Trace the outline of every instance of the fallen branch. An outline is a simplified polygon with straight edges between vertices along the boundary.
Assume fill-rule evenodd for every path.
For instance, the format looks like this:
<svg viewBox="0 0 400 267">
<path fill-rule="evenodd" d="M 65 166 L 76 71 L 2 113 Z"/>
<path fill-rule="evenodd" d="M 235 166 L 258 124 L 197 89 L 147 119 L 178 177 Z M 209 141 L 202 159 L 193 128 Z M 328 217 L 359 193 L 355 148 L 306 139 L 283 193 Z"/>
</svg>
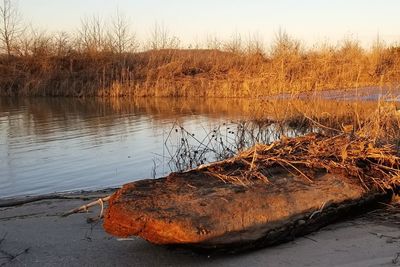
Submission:
<svg viewBox="0 0 400 267">
<path fill-rule="evenodd" d="M 100 218 L 102 218 L 104 210 L 104 202 L 107 202 L 110 198 L 112 196 L 106 196 L 108 197 L 100 198 L 97 200 L 82 206 L 71 210 L 61 215 L 61 217 L 66 217 L 73 214 L 81 212 L 87 212 L 89 209 L 90 208 L 96 205 L 100 205 L 101 207 L 101 211 L 99 217 Z"/>
</svg>

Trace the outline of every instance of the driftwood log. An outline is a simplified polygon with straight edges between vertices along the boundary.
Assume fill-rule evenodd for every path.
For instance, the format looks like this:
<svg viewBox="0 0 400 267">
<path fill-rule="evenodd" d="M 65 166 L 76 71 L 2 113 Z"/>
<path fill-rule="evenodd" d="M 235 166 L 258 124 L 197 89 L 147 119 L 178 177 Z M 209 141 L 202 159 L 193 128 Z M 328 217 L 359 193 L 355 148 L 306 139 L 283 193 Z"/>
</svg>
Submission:
<svg viewBox="0 0 400 267">
<path fill-rule="evenodd" d="M 302 138 L 282 140 L 271 145 L 257 146 L 231 159 L 201 168 L 182 173 L 173 173 L 164 178 L 143 180 L 127 184 L 110 197 L 109 206 L 104 217 L 104 228 L 110 234 L 122 237 L 139 236 L 152 243 L 166 245 L 181 245 L 215 250 L 242 250 L 275 244 L 292 239 L 296 236 L 307 234 L 340 218 L 367 208 L 379 202 L 388 202 L 391 198 L 393 190 L 399 183 L 399 160 L 391 147 L 377 147 L 363 138 L 356 139 L 343 135 L 332 138 L 315 135 L 311 135 Z"/>
<path fill-rule="evenodd" d="M 172 174 L 166 178 L 151 180 L 144 180 L 127 184 L 111 197 L 104 221 L 104 228 L 108 233 L 122 237 L 136 235 L 156 244 L 183 244 L 203 248 L 239 250 L 275 244 L 315 230 L 339 218 L 377 201 L 388 201 L 391 194 L 366 192 L 361 186 L 348 179 L 327 173 L 320 173 L 312 184 L 306 183 L 302 178 L 281 170 L 276 172 L 270 185 L 260 181 L 248 186 L 237 185 L 224 182 L 206 174 L 194 171 L 181 174 Z"/>
</svg>

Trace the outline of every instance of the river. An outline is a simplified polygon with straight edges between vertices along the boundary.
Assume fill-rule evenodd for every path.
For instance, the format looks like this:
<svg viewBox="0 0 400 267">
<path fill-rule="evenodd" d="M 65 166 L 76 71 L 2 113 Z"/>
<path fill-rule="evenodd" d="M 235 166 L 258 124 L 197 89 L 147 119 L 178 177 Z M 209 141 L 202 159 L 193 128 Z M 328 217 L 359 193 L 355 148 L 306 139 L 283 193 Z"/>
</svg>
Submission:
<svg viewBox="0 0 400 267">
<path fill-rule="evenodd" d="M 227 125 L 230 121 L 245 120 L 254 116 L 259 107 L 271 107 L 269 112 L 277 116 L 292 109 L 290 105 L 283 104 L 278 110 L 267 102 L 250 100 L 218 99 L 147 99 L 116 100 L 59 98 L 0 98 L 0 197 L 45 194 L 55 192 L 82 190 L 90 190 L 108 187 L 117 187 L 127 182 L 145 178 L 160 177 L 172 171 L 166 161 L 169 155 L 165 143 L 171 139 L 171 132 L 174 126 L 180 125 L 200 139 L 219 125 Z M 332 109 L 341 110 L 335 105 Z M 229 126 L 224 130 L 229 133 Z"/>
<path fill-rule="evenodd" d="M 160 99 L 112 100 L 57 98 L 0 98 L 0 197 L 23 195 L 33 195 L 75 190 L 88 190 L 106 187 L 113 187 L 134 180 L 167 174 L 171 171 L 163 162 L 162 155 L 166 153 L 164 143 L 174 124 L 178 123 L 194 133 L 203 133 L 214 126 L 241 117 L 245 106 L 234 101 L 191 101 L 175 99 Z"/>
</svg>

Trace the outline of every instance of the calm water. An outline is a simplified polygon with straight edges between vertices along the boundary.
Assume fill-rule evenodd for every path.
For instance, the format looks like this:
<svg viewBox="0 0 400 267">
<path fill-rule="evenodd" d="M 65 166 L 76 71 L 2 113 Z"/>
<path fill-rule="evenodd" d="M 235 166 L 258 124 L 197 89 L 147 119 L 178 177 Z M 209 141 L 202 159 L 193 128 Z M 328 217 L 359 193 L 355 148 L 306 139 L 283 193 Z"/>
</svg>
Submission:
<svg viewBox="0 0 400 267">
<path fill-rule="evenodd" d="M 156 164 L 156 175 L 160 176 L 170 171 L 162 161 L 165 152 L 164 141 L 174 123 L 178 122 L 194 133 L 203 133 L 212 127 L 230 120 L 240 118 L 242 113 L 248 113 L 249 103 L 238 103 L 234 101 L 193 101 L 161 99 L 145 100 L 106 101 L 57 98 L 38 98 L 22 99 L 0 98 L 0 197 L 23 195 L 31 195 L 82 189 L 91 189 L 118 186 L 127 182 L 152 176 Z"/>
<path fill-rule="evenodd" d="M 114 100 L 54 98 L 0 98 L 0 198 L 19 195 L 30 195 L 86 189 L 94 189 L 119 186 L 127 182 L 155 176 L 162 176 L 170 172 L 164 156 L 168 156 L 166 150 L 165 141 L 172 141 L 167 137 L 176 123 L 182 125 L 199 139 L 208 134 L 214 127 L 234 120 L 245 119 L 258 113 L 271 113 L 274 117 L 279 117 L 293 110 L 293 106 L 284 103 L 274 106 L 267 101 L 241 100 L 215 100 L 156 99 Z M 354 108 L 348 103 L 329 101 L 318 105 L 318 110 L 326 109 L 326 114 Z M 375 106 L 374 102 L 362 103 L 362 107 Z M 311 103 L 307 100 L 302 106 L 307 106 Z"/>
</svg>

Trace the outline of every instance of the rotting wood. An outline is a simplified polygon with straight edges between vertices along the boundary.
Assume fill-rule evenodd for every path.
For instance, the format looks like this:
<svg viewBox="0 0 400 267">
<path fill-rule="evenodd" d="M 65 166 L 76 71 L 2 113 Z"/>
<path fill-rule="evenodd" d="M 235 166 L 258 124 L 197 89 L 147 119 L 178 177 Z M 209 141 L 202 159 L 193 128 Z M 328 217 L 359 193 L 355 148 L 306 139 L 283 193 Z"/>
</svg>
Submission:
<svg viewBox="0 0 400 267">
<path fill-rule="evenodd" d="M 105 217 L 104 226 L 107 232 L 117 236 L 125 237 L 137 235 L 153 243 L 171 245 L 183 245 L 218 250 L 228 250 L 235 251 L 279 243 L 310 232 L 355 211 L 359 211 L 376 202 L 386 202 L 390 200 L 390 192 L 365 193 L 362 187 L 345 178 L 321 173 L 312 185 L 306 183 L 294 175 L 286 172 L 271 177 L 272 183 L 268 184 L 259 181 L 245 187 L 240 185 L 224 182 L 212 176 L 195 173 L 173 174 L 165 178 L 154 180 L 145 180 L 125 185 L 121 190 L 111 197 Z"/>
</svg>

